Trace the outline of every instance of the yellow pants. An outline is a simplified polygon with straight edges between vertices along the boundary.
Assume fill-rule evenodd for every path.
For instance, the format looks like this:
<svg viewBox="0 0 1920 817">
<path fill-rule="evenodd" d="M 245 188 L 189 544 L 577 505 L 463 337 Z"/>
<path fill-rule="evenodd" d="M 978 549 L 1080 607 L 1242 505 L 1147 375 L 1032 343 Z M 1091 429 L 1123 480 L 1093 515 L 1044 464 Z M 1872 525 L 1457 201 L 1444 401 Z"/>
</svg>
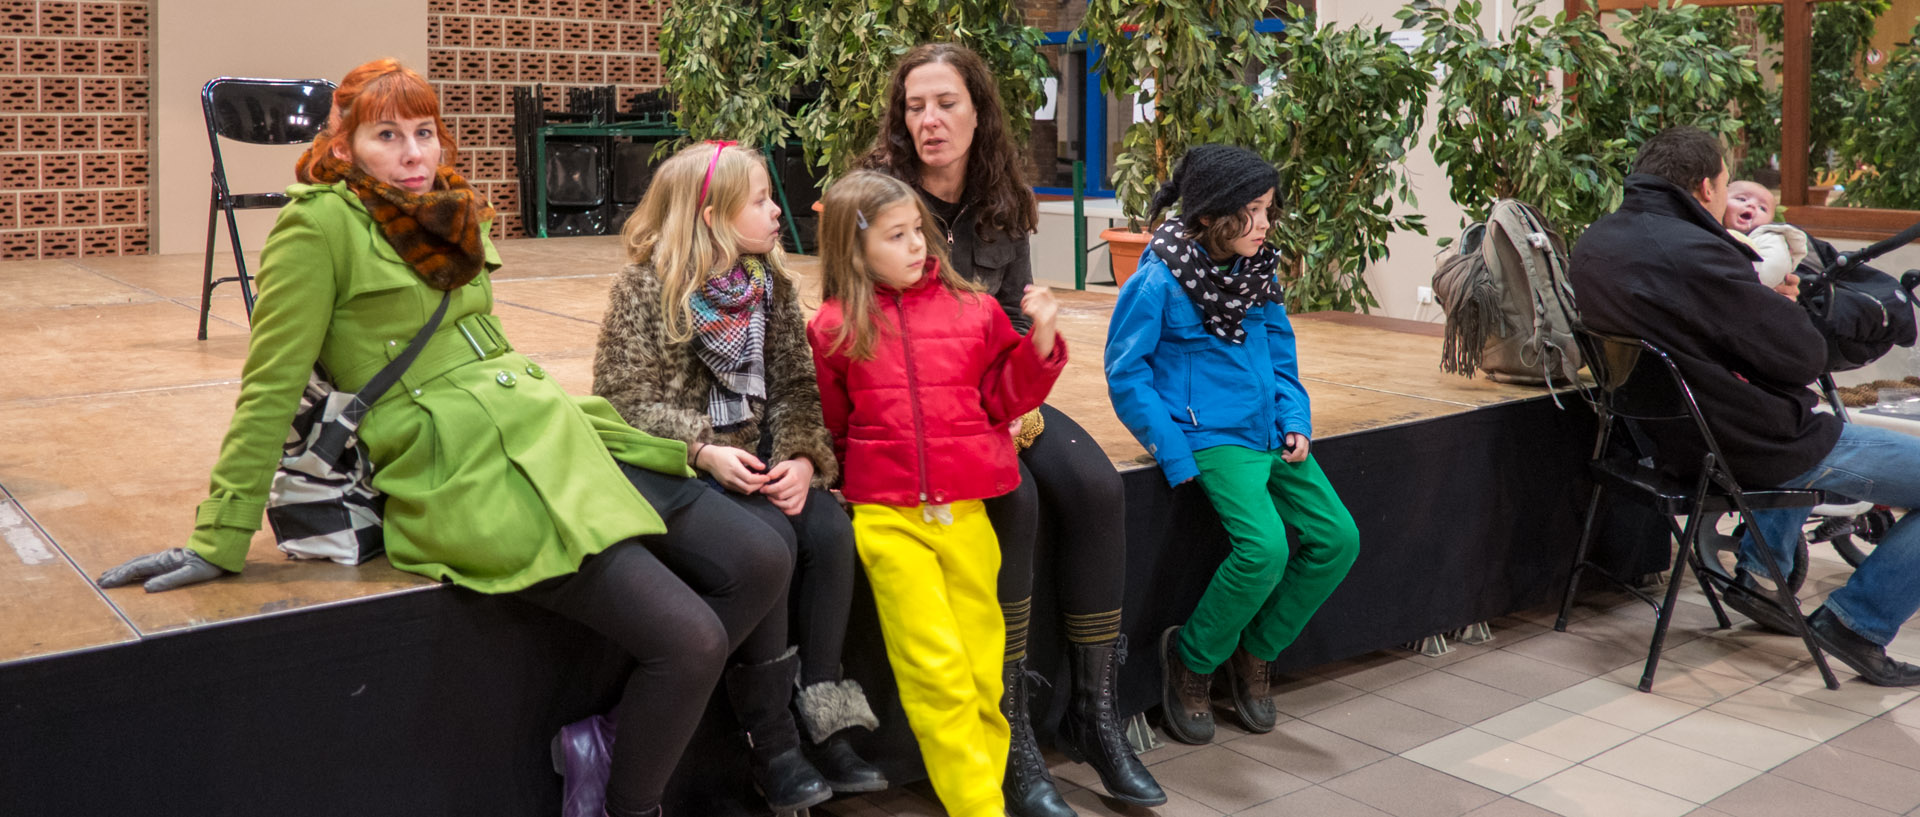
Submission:
<svg viewBox="0 0 1920 817">
<path fill-rule="evenodd" d="M 858 551 L 872 586 L 887 652 L 910 726 L 915 735 L 933 788 L 952 817 L 1004 817 L 1003 779 L 1010 742 L 1009 726 L 1000 710 L 1005 627 L 995 590 L 1000 558 L 998 544 L 981 501 L 952 503 L 950 524 L 927 518 L 922 509 L 868 504 L 854 505 L 853 524 Z"/>
</svg>

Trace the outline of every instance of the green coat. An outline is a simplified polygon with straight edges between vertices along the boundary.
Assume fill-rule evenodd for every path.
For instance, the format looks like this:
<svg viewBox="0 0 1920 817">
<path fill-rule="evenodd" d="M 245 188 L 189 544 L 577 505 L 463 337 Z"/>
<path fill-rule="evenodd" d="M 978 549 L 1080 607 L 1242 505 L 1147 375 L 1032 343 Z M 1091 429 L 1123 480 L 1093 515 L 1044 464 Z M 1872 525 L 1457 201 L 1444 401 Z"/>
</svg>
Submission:
<svg viewBox="0 0 1920 817">
<path fill-rule="evenodd" d="M 402 378 L 365 416 L 360 433 L 375 466 L 373 486 L 386 495 L 384 534 L 388 558 L 397 568 L 489 593 L 509 592 L 576 571 L 583 558 L 629 537 L 664 532 L 663 522 L 621 472 L 615 459 L 663 473 L 690 477 L 684 443 L 651 437 L 628 426 L 604 399 L 568 396 L 540 367 L 511 349 L 492 310 L 491 280 L 485 272 L 453 293 L 444 322 Z M 263 249 L 251 341 L 236 409 L 211 478 L 211 496 L 199 506 L 190 549 L 229 571 L 242 569 L 253 532 L 259 529 L 272 476 L 314 362 L 322 363 L 340 389 L 357 390 L 403 348 L 430 316 L 442 297 L 400 259 L 356 197 L 341 185 L 296 185 Z M 487 242 L 487 272 L 501 265 L 491 242 Z"/>
</svg>

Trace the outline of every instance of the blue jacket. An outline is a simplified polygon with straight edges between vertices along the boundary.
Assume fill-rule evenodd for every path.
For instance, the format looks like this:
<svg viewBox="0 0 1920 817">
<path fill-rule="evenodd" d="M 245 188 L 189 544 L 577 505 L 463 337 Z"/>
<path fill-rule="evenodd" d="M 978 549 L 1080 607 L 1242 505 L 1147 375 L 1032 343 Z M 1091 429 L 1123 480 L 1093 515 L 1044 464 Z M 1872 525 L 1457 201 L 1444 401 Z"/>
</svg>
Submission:
<svg viewBox="0 0 1920 817">
<path fill-rule="evenodd" d="M 1244 320 L 1247 342 L 1235 345 L 1204 332 L 1201 313 L 1177 283 L 1165 263 L 1149 248 L 1143 255 L 1137 272 L 1122 287 L 1110 325 L 1105 350 L 1105 371 L 1116 415 L 1157 460 L 1169 484 L 1177 485 L 1199 474 L 1192 451 L 1229 443 L 1267 452 L 1281 448 L 1288 432 L 1312 438 L 1309 397 L 1298 376 L 1294 333 L 1282 303 L 1271 303 L 1250 311 Z"/>
</svg>

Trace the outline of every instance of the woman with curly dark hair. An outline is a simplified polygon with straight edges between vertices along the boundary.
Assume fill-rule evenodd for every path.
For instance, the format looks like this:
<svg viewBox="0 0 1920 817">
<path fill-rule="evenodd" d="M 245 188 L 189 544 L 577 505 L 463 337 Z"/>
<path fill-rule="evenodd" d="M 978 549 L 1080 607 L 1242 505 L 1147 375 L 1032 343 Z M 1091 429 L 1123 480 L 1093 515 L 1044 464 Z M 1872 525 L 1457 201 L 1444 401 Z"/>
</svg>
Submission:
<svg viewBox="0 0 1920 817">
<path fill-rule="evenodd" d="M 1013 730 L 1005 786 L 1008 812 L 1016 817 L 1053 817 L 1075 813 L 1058 794 L 1038 750 L 1026 702 L 1025 660 L 1033 581 L 1034 550 L 1042 502 L 1055 508 L 1076 507 L 1075 521 L 1052 529 L 1060 563 L 1058 595 L 1071 648 L 1072 698 L 1061 732 L 1068 755 L 1093 765 L 1111 797 L 1133 804 L 1153 807 L 1167 798 L 1128 745 L 1114 703 L 1124 579 L 1124 495 L 1118 472 L 1098 445 L 1075 421 L 1048 405 L 1022 419 L 1016 442 L 1021 448 L 1021 482 L 1017 491 L 986 503 L 1003 552 L 998 591 L 1007 624 L 1004 711 Z M 878 139 L 858 165 L 893 175 L 913 186 L 935 216 L 935 228 L 948 240 L 953 268 L 995 296 L 1016 328 L 1025 333 L 1030 323 L 1019 307 L 1025 288 L 1033 282 L 1028 236 L 1035 230 L 1037 211 L 993 76 L 979 55 L 955 43 L 927 43 L 908 52 L 894 70 Z"/>
</svg>

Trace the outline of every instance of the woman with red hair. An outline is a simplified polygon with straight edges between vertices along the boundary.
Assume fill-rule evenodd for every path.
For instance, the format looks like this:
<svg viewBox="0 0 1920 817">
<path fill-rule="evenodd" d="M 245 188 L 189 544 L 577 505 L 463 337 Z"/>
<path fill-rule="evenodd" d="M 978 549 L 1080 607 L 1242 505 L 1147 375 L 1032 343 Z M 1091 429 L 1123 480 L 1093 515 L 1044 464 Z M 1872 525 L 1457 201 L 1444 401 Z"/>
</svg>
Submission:
<svg viewBox="0 0 1920 817">
<path fill-rule="evenodd" d="M 405 373 L 367 412 L 358 430 L 374 467 L 372 485 L 386 496 L 383 525 L 387 557 L 395 567 L 487 594 L 512 594 L 593 628 L 624 648 L 637 662 L 614 714 L 620 722 L 645 725 L 645 739 L 614 743 L 604 811 L 617 817 L 661 814 L 660 798 L 728 657 L 777 656 L 786 649 L 784 611 L 771 611 L 791 572 L 791 556 L 778 533 L 691 477 L 684 443 L 647 436 L 625 424 L 604 399 L 568 396 L 536 364 L 513 350 L 492 307 L 489 273 L 501 264 L 487 236 L 495 211 L 454 169 L 457 152 L 431 87 L 416 73 L 387 58 L 354 68 L 335 91 L 328 127 L 298 162 L 291 197 L 263 248 L 257 305 L 238 403 L 187 546 L 138 558 L 101 576 L 102 587 L 142 581 L 150 593 L 240 572 L 261 517 L 284 439 L 316 362 L 340 390 L 357 391 L 445 304 L 445 318 Z M 599 814 L 597 791 L 570 800 L 569 814 L 589 798 Z"/>
</svg>

